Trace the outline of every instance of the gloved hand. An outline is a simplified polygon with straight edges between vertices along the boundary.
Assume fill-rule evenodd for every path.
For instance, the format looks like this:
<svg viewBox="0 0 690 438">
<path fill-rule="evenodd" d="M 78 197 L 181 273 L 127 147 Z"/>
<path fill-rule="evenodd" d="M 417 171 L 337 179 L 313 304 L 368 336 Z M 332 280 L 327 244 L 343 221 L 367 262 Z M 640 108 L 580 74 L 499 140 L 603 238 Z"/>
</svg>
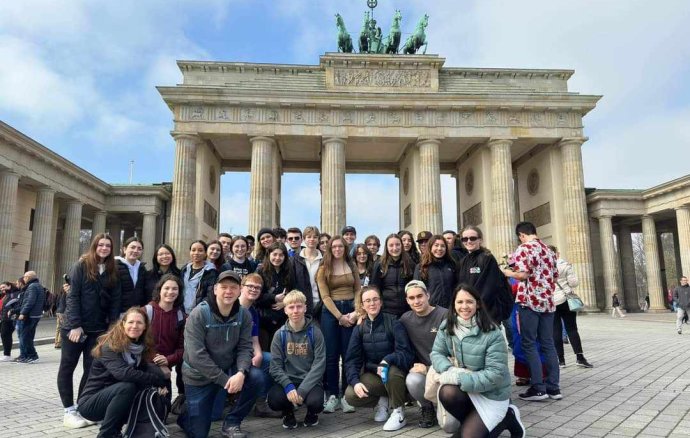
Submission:
<svg viewBox="0 0 690 438">
<path fill-rule="evenodd" d="M 440 375 L 439 381 L 441 385 L 449 384 L 454 385 L 459 385 L 459 379 L 461 375 L 465 372 L 464 369 L 457 367 L 450 367 L 444 372 Z"/>
</svg>

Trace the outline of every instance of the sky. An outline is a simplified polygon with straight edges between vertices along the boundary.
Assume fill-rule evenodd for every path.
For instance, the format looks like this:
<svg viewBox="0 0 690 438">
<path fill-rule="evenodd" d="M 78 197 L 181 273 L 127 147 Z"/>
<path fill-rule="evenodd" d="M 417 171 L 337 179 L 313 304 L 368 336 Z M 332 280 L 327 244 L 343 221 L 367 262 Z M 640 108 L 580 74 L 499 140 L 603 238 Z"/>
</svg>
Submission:
<svg viewBox="0 0 690 438">
<path fill-rule="evenodd" d="M 26 0 L 0 2 L 0 59 L 5 59 L 0 74 L 0 119 L 110 184 L 129 182 L 129 161 L 134 160 L 133 184 L 172 181 L 174 150 L 171 113 L 154 87 L 158 85 L 174 85 L 182 81 L 176 60 L 240 61 L 251 62 L 317 64 L 319 55 L 336 49 L 334 14 L 340 12 L 352 34 L 359 31 L 365 0 L 255 0 L 117 0 Z M 647 188 L 689 173 L 690 122 L 690 2 L 683 0 L 576 0 L 495 1 L 491 0 L 436 0 L 432 2 L 380 0 L 375 15 L 385 31 L 396 8 L 402 11 L 403 38 L 425 12 L 429 14 L 428 52 L 446 57 L 445 66 L 488 68 L 548 68 L 576 70 L 569 82 L 569 91 L 604 96 L 583 121 L 588 140 L 583 146 L 585 185 L 600 188 Z M 363 235 L 373 233 L 383 236 L 398 229 L 398 181 L 393 175 L 347 175 L 347 220 Z M 318 224 L 320 204 L 318 174 L 285 174 L 282 186 L 282 226 Z M 221 230 L 235 233 L 247 232 L 249 173 L 226 173 L 221 179 Z M 456 228 L 454 178 L 442 176 L 444 228 Z"/>
</svg>

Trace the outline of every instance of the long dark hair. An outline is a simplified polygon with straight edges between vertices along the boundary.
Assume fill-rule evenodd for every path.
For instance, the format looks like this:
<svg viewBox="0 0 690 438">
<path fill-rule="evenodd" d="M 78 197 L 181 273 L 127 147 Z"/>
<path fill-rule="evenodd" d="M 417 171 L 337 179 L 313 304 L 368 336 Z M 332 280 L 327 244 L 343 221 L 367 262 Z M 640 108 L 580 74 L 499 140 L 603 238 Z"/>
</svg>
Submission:
<svg viewBox="0 0 690 438">
<path fill-rule="evenodd" d="M 397 235 L 399 236 L 402 244 L 402 238 L 405 234 L 409 236 L 412 243 L 412 245 L 409 252 L 405 251 L 403 246 L 403 252 L 406 252 L 407 252 L 412 260 L 420 260 L 420 253 L 417 247 L 414 236 L 410 231 L 405 230 L 401 230 Z"/>
<path fill-rule="evenodd" d="M 358 272 L 355 265 L 352 260 L 350 256 L 349 247 L 347 243 L 342 236 L 338 235 L 334 235 L 328 242 L 326 251 L 323 255 L 323 260 L 320 269 L 323 269 L 325 278 L 328 279 L 333 271 L 333 264 L 334 258 L 332 252 L 332 245 L 337 239 L 343 244 L 344 248 L 344 253 L 343 258 L 345 262 L 350 268 L 353 273 Z"/>
<path fill-rule="evenodd" d="M 428 268 L 432 263 L 440 261 L 444 261 L 453 265 L 454 261 L 450 254 L 450 249 L 442 235 L 434 235 L 427 241 L 427 250 L 422 255 L 420 263 L 420 276 L 423 281 L 428 281 Z M 434 257 L 431 251 L 431 248 L 435 242 L 439 241 L 443 241 L 446 248 L 446 251 L 442 259 L 438 259 Z"/>
<path fill-rule="evenodd" d="M 393 257 L 389 254 L 387 244 L 390 239 L 399 239 L 401 243 L 401 252 L 400 259 L 403 277 L 412 277 L 414 270 L 414 264 L 410 256 L 402 247 L 402 238 L 397 234 L 394 233 L 387 236 L 385 240 L 383 254 L 380 260 L 382 276 L 385 276 L 389 267 L 393 262 Z"/>
<path fill-rule="evenodd" d="M 114 256 L 114 246 L 112 237 L 110 235 L 103 233 L 99 233 L 94 236 L 87 252 L 82 255 L 80 259 L 84 264 L 88 279 L 92 281 L 97 281 L 100 275 L 98 266 L 100 261 L 96 251 L 98 243 L 101 239 L 107 239 L 111 244 L 111 252 L 103 261 L 105 267 L 105 271 L 108 275 L 109 281 L 109 286 L 115 285 L 118 280 L 118 272 L 116 268 Z"/>
<path fill-rule="evenodd" d="M 177 276 L 171 273 L 167 273 L 160 278 L 155 287 L 152 296 L 152 301 L 159 303 L 161 298 L 160 293 L 163 285 L 168 281 L 174 281 L 178 286 L 179 291 L 178 296 L 173 304 L 173 308 L 177 308 L 183 306 L 184 296 L 184 285 L 181 279 Z"/>
<path fill-rule="evenodd" d="M 354 254 L 355 259 L 354 263 L 358 273 L 359 269 L 357 259 L 358 252 L 361 248 L 367 256 L 367 260 L 365 263 L 365 268 L 367 275 L 371 275 L 373 268 L 374 261 L 373 258 L 374 257 L 366 246 L 367 245 L 361 243 L 355 245 Z"/>
<path fill-rule="evenodd" d="M 477 304 L 476 319 L 477 325 L 482 332 L 488 332 L 498 328 L 497 323 L 493 321 L 489 313 L 485 310 L 485 306 L 477 289 L 473 286 L 466 283 L 462 283 L 456 288 L 447 312 L 447 320 L 446 327 L 447 333 L 451 336 L 455 334 L 455 330 L 456 319 L 458 316 L 455 310 L 455 303 L 458 293 L 462 291 L 469 293 L 475 300 Z"/>
<path fill-rule="evenodd" d="M 287 248 L 282 242 L 275 242 L 266 249 L 266 254 L 263 261 L 261 271 L 264 287 L 266 289 L 270 288 L 273 284 L 273 278 L 276 273 L 279 278 L 281 286 L 289 291 L 294 286 L 294 275 L 292 265 L 290 261 Z M 284 258 L 280 271 L 276 271 L 275 267 L 270 261 L 270 254 L 277 249 L 283 252 Z"/>
<path fill-rule="evenodd" d="M 212 240 L 214 241 L 209 242 L 206 249 L 207 253 L 207 261 L 209 261 L 215 266 L 217 271 L 220 273 L 221 271 L 221 266 L 222 266 L 224 262 L 223 249 L 221 242 L 217 240 Z M 215 260 L 211 260 L 208 256 L 208 249 L 211 245 L 215 245 L 213 244 L 220 246 L 220 253 L 219 257 Z"/>
<path fill-rule="evenodd" d="M 160 265 L 157 260 L 157 254 L 160 249 L 163 248 L 169 251 L 171 255 L 172 259 L 169 269 L 169 272 L 178 276 L 180 275 L 180 270 L 177 265 L 176 256 L 174 250 L 169 245 L 165 244 L 160 244 L 155 250 L 153 255 L 152 264 L 152 268 L 155 273 L 160 272 Z"/>
</svg>

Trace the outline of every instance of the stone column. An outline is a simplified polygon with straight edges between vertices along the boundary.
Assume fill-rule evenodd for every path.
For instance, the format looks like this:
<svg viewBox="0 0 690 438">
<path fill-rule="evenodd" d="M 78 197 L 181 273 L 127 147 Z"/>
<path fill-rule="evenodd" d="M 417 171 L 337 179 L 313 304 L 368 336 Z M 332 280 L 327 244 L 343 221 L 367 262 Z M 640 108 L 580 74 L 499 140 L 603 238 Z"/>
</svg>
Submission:
<svg viewBox="0 0 690 438">
<path fill-rule="evenodd" d="M 195 207 L 196 199 L 196 156 L 197 144 L 200 140 L 198 136 L 190 134 L 174 134 L 176 146 L 171 205 L 169 243 L 177 254 L 184 254 L 187 247 L 197 236 Z"/>
<path fill-rule="evenodd" d="M 254 137 L 250 139 L 252 146 L 251 168 L 250 191 L 249 214 L 249 234 L 256 236 L 256 233 L 263 227 L 268 227 L 272 226 L 273 199 L 272 201 L 273 185 L 274 149 L 276 146 L 275 139 L 267 137 Z"/>
<path fill-rule="evenodd" d="M 346 140 L 342 138 L 333 137 L 323 139 L 321 158 L 321 231 L 333 235 L 340 234 L 342 229 L 346 224 L 346 192 L 345 188 L 346 180 L 346 161 L 345 154 Z"/>
<path fill-rule="evenodd" d="M 619 229 L 620 240 L 619 244 L 619 248 L 621 256 L 622 281 L 623 287 L 623 295 L 625 299 L 625 305 L 628 312 L 634 309 L 639 309 L 640 298 L 638 294 L 635 274 L 635 270 L 631 231 L 629 226 L 625 225 L 621 225 Z M 607 306 L 611 306 L 609 302 Z"/>
<path fill-rule="evenodd" d="M 106 228 L 106 224 L 107 212 L 105 211 L 97 211 L 94 216 L 92 227 L 92 236 L 95 236 L 96 234 L 105 233 Z"/>
<path fill-rule="evenodd" d="M 67 206 L 66 216 L 60 257 L 62 261 L 62 273 L 67 273 L 73 264 L 78 260 L 80 245 L 80 237 L 82 210 L 82 203 L 78 201 L 68 201 Z"/>
<path fill-rule="evenodd" d="M 29 266 L 31 270 L 35 271 L 43 284 L 48 285 L 51 280 L 53 275 L 52 253 L 52 237 L 54 233 L 53 224 L 54 190 L 46 187 L 38 190 L 37 195 L 33 229 L 31 238 L 31 242 Z"/>
<path fill-rule="evenodd" d="M 143 213 L 143 218 L 142 239 L 144 248 L 141 260 L 150 265 L 153 258 L 156 242 L 156 235 L 157 213 Z"/>
<path fill-rule="evenodd" d="M 589 226 L 584 187 L 584 180 L 581 151 L 581 145 L 587 138 L 563 138 L 560 143 L 562 160 L 563 208 L 568 260 L 572 265 L 580 281 L 578 293 L 589 310 L 597 310 L 592 261 L 592 253 L 589 235 Z"/>
<path fill-rule="evenodd" d="M 511 151 L 512 139 L 491 139 L 488 143 L 491 156 L 491 191 L 492 225 L 491 235 L 492 245 L 492 252 L 499 258 L 514 251 L 517 245 L 515 234 L 515 208 Z"/>
<path fill-rule="evenodd" d="M 18 274 L 10 272 L 10 261 L 12 257 L 12 248 L 13 230 L 15 217 L 18 186 L 19 174 L 9 170 L 0 171 L 0 278 L 3 281 L 10 278 L 10 274 Z"/>
<path fill-rule="evenodd" d="M 599 220 L 600 240 L 603 259 L 603 263 L 605 290 L 606 295 L 605 304 L 605 309 L 611 309 L 612 297 L 614 293 L 618 294 L 620 300 L 623 304 L 624 300 L 617 280 L 616 255 L 613 238 L 613 233 L 612 220 L 611 216 L 600 216 Z"/>
<path fill-rule="evenodd" d="M 417 192 L 418 196 L 416 204 L 419 218 L 418 229 L 421 231 L 430 231 L 434 234 L 440 234 L 443 230 L 442 206 L 441 197 L 439 153 L 440 140 L 433 138 L 426 138 L 417 140 L 417 145 L 419 149 L 419 187 Z"/>
<path fill-rule="evenodd" d="M 650 301 L 650 310 L 664 310 L 664 293 L 662 285 L 658 247 L 655 223 L 653 217 L 645 214 L 642 219 L 643 242 L 646 261 L 647 284 Z"/>
<path fill-rule="evenodd" d="M 688 205 L 677 208 L 676 209 L 677 229 L 678 243 L 678 251 L 676 253 L 680 252 L 681 272 L 677 277 L 686 276 L 690 276 L 690 208 Z"/>
<path fill-rule="evenodd" d="M 120 255 L 121 240 L 122 241 L 121 237 L 122 231 L 120 219 L 114 218 L 110 219 L 109 234 L 113 240 L 113 246 L 112 250 L 114 255 Z"/>
</svg>

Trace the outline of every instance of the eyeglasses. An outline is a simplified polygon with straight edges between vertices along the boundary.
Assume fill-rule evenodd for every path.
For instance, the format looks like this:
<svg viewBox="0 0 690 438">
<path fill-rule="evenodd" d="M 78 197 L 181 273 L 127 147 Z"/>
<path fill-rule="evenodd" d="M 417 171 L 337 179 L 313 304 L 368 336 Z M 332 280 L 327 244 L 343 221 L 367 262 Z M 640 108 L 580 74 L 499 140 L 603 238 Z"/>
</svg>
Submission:
<svg viewBox="0 0 690 438">
<path fill-rule="evenodd" d="M 363 304 L 369 304 L 376 303 L 380 301 L 380 298 L 376 297 L 375 298 L 371 298 L 369 299 L 363 300 Z"/>
<path fill-rule="evenodd" d="M 465 243 L 469 241 L 472 242 L 474 242 L 480 239 L 479 238 L 478 236 L 470 236 L 468 237 L 463 237 L 461 238 L 461 242 Z"/>
<path fill-rule="evenodd" d="M 257 290 L 261 290 L 262 287 L 257 285 L 252 285 L 246 284 L 244 285 L 247 289 L 255 291 Z"/>
<path fill-rule="evenodd" d="M 290 241 L 297 241 L 301 240 L 301 237 L 295 236 L 291 236 L 293 237 L 287 237 L 287 240 Z"/>
</svg>

